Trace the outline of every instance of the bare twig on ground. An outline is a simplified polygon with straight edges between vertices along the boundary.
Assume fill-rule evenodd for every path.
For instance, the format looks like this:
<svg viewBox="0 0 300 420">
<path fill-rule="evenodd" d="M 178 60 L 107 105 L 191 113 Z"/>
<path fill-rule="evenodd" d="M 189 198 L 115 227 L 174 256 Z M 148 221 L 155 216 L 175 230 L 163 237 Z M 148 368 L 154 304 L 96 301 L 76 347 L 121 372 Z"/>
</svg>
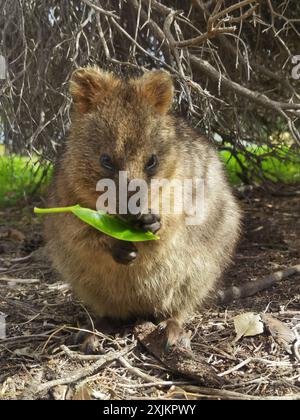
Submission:
<svg viewBox="0 0 300 420">
<path fill-rule="evenodd" d="M 235 286 L 230 287 L 227 289 L 218 292 L 218 302 L 223 305 L 226 305 L 233 301 L 233 300 L 251 296 L 260 291 L 268 288 L 272 286 L 276 283 L 295 274 L 300 273 L 300 265 L 296 265 L 289 268 L 273 273 L 255 281 L 248 282 L 237 287 Z"/>
<path fill-rule="evenodd" d="M 15 284 L 25 284 L 23 285 L 31 284 L 35 284 L 40 282 L 40 279 L 30 279 L 32 278 L 24 279 L 8 277 L 0 277 L 0 282 L 5 282 Z"/>
<path fill-rule="evenodd" d="M 190 396 L 201 398 L 215 399 L 242 400 L 300 400 L 300 393 L 296 394 L 288 395 L 281 397 L 280 396 L 266 397 L 254 396 L 233 391 L 229 391 L 224 389 L 221 390 L 212 388 L 201 387 L 190 385 L 191 386 L 186 386 L 181 389 L 180 388 L 175 390 L 170 393 L 173 397 L 181 395 L 185 395 Z"/>
<path fill-rule="evenodd" d="M 74 372 L 61 378 L 46 382 L 39 385 L 33 385 L 26 390 L 22 398 L 23 399 L 31 399 L 34 394 L 35 398 L 38 394 L 49 392 L 48 391 L 52 388 L 56 386 L 70 384 L 78 382 L 87 377 L 95 374 L 105 366 L 110 363 L 116 360 L 120 357 L 128 353 L 133 348 L 127 348 L 117 352 L 113 351 L 109 352 L 106 354 L 99 356 L 98 360 L 92 364 L 83 368 L 81 368 Z"/>
</svg>

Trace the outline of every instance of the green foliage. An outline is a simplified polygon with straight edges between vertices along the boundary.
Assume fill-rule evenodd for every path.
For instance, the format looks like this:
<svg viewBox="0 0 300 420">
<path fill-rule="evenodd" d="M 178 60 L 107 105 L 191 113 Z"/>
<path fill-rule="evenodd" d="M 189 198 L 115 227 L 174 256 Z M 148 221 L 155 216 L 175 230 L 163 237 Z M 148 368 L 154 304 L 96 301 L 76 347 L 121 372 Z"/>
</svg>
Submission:
<svg viewBox="0 0 300 420">
<path fill-rule="evenodd" d="M 51 168 L 46 164 L 40 164 L 36 158 L 31 159 L 27 157 L 16 155 L 2 155 L 0 150 L 0 207 L 3 207 L 13 205 L 19 201 L 27 199 L 34 194 L 43 192 L 50 179 L 51 173 Z"/>
<path fill-rule="evenodd" d="M 234 185 L 238 185 L 242 183 L 243 173 L 241 164 L 255 182 L 259 183 L 262 179 L 257 169 L 257 159 L 259 159 L 261 164 L 261 169 L 264 173 L 264 177 L 274 182 L 293 183 L 300 182 L 300 155 L 298 151 L 291 152 L 287 146 L 279 146 L 276 151 L 276 156 L 273 156 L 270 148 L 266 146 L 250 146 L 246 149 L 252 156 L 251 160 L 242 153 L 237 153 L 236 157 L 228 150 L 222 150 L 220 153 L 221 157 L 225 164 L 230 182 Z M 46 164 L 39 163 L 37 158 L 32 158 L 16 155 L 3 155 L 4 151 L 3 146 L 0 145 L 0 207 L 13 205 L 20 201 L 29 199 L 35 193 L 43 193 L 49 183 L 52 172 L 52 167 Z"/>
<path fill-rule="evenodd" d="M 281 146 L 276 149 L 276 155 L 274 156 L 269 146 L 248 146 L 247 151 L 249 154 L 246 158 L 244 153 L 237 152 L 234 156 L 230 150 L 222 150 L 220 153 L 221 157 L 224 162 L 228 172 L 229 181 L 234 185 L 242 184 L 243 175 L 248 175 L 250 179 L 257 183 L 261 182 L 263 173 L 264 178 L 274 182 L 280 182 L 288 184 L 292 184 L 300 182 L 300 155 L 298 151 L 293 152 L 286 146 Z M 257 164 L 258 160 L 260 164 L 260 171 Z"/>
</svg>

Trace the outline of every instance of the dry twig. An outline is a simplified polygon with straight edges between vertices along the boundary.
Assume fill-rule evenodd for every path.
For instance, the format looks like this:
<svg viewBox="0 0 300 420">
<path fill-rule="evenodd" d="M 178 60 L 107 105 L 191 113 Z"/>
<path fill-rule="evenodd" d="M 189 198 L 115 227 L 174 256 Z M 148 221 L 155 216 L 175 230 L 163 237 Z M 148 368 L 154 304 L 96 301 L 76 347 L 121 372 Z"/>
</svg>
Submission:
<svg viewBox="0 0 300 420">
<path fill-rule="evenodd" d="M 276 283 L 295 274 L 300 273 L 300 265 L 296 265 L 289 268 L 273 273 L 262 278 L 258 280 L 245 283 L 238 287 L 234 286 L 228 288 L 218 293 L 218 302 L 223 305 L 227 305 L 234 300 L 254 295 L 254 294 L 259 292 L 272 286 Z"/>
</svg>

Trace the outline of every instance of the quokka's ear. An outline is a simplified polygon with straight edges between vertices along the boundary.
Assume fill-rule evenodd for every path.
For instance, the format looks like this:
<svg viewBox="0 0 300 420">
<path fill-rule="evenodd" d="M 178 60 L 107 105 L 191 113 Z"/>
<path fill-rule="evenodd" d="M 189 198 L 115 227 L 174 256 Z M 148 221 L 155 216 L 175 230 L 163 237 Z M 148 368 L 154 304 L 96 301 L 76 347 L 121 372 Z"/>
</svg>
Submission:
<svg viewBox="0 0 300 420">
<path fill-rule="evenodd" d="M 103 71 L 96 67 L 88 67 L 84 68 L 80 68 L 74 71 L 71 77 L 69 88 L 69 90 L 73 100 L 75 110 L 81 113 L 86 113 L 92 110 L 95 105 L 99 103 L 117 86 L 119 81 L 112 74 Z"/>
<path fill-rule="evenodd" d="M 166 114 L 171 107 L 173 98 L 174 88 L 171 76 L 168 72 L 162 70 L 149 72 L 136 81 L 139 92 L 146 101 L 153 106 L 158 113 L 162 114 Z"/>
</svg>

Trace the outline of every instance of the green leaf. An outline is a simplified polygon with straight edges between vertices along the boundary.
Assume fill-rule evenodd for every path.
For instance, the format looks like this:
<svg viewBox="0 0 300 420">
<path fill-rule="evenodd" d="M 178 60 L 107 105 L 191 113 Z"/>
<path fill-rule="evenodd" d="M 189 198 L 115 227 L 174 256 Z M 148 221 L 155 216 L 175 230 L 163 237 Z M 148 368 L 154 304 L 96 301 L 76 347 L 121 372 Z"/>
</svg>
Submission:
<svg viewBox="0 0 300 420">
<path fill-rule="evenodd" d="M 159 239 L 159 237 L 150 232 L 144 232 L 141 230 L 131 226 L 114 215 L 110 215 L 104 212 L 81 207 L 80 205 L 74 205 L 76 206 L 43 209 L 39 208 L 34 208 L 34 213 L 39 214 L 49 214 L 70 212 L 86 223 L 92 226 L 96 229 L 107 235 L 117 239 L 132 242 L 140 242 Z"/>
</svg>

